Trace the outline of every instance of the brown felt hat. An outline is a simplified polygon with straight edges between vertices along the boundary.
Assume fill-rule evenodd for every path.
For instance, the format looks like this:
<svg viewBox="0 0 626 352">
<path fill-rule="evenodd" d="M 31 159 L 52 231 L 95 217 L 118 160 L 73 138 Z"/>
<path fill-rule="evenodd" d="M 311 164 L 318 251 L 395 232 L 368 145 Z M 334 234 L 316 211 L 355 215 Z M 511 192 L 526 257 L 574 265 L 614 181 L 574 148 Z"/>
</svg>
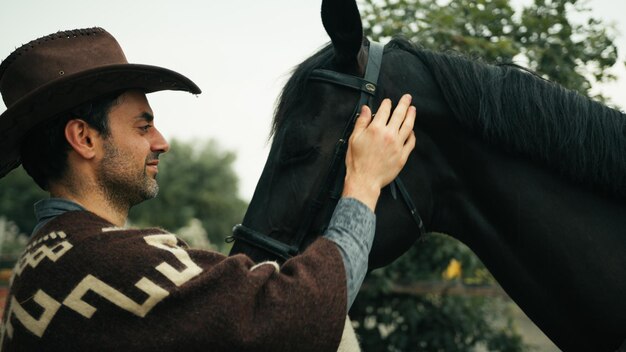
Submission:
<svg viewBox="0 0 626 352">
<path fill-rule="evenodd" d="M 201 93 L 199 87 L 188 78 L 176 72 L 160 67 L 137 64 L 129 64 L 120 46 L 113 36 L 101 28 L 91 28 L 58 32 L 32 41 L 15 50 L 0 65 L 0 92 L 7 108 L 0 116 L 0 179 L 20 164 L 19 146 L 27 132 L 42 122 L 91 100 L 113 92 L 128 89 L 140 89 L 147 93 L 165 90 L 180 90 L 197 94 Z"/>
</svg>

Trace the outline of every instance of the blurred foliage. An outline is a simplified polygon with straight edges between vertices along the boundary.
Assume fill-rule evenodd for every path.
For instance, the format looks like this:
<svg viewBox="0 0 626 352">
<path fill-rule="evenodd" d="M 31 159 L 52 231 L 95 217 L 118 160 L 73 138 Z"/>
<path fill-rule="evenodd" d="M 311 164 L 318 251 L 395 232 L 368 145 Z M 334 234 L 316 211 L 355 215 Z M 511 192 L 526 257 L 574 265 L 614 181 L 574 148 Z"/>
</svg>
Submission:
<svg viewBox="0 0 626 352">
<path fill-rule="evenodd" d="M 593 83 L 612 81 L 616 77 L 607 70 L 616 64 L 618 54 L 614 39 L 615 29 L 590 15 L 591 11 L 585 0 L 535 0 L 516 14 L 510 0 L 461 0 L 443 1 L 421 0 L 360 0 L 365 33 L 374 40 L 385 41 L 395 35 L 401 35 L 425 48 L 440 51 L 453 50 L 492 63 L 517 62 L 549 79 L 588 96 Z M 588 18 L 584 23 L 577 23 L 571 18 Z M 598 95 L 593 97 L 604 102 L 604 96 Z"/>
<path fill-rule="evenodd" d="M 398 34 L 429 50 L 460 52 L 471 58 L 491 63 L 518 63 L 549 79 L 588 96 L 592 84 L 616 79 L 608 70 L 617 62 L 617 49 L 613 41 L 613 28 L 592 17 L 585 1 L 575 0 L 536 0 L 516 12 L 509 0 L 461 0 L 443 1 L 421 0 L 359 0 L 365 34 L 373 40 L 385 42 Z M 530 349 L 522 341 L 515 327 L 506 299 L 482 296 L 456 296 L 437 293 L 421 294 L 398 293 L 391 288 L 398 283 L 450 281 L 466 285 L 496 285 L 495 281 L 477 257 L 466 246 L 447 236 L 439 234 L 428 234 L 402 257 L 389 266 L 370 273 L 350 313 L 365 351 L 518 351 Z M 571 18 L 589 18 L 583 23 L 575 23 Z M 593 97 L 604 102 L 604 96 Z"/>
<path fill-rule="evenodd" d="M 450 284 L 477 285 L 496 285 L 495 281 L 481 262 L 465 245 L 447 235 L 431 233 L 425 235 L 412 249 L 389 266 L 371 272 L 366 279 L 363 288 L 349 313 L 365 351 L 469 351 L 484 348 L 490 351 L 521 351 L 526 349 L 514 325 L 510 311 L 510 302 L 504 297 L 472 296 L 439 294 L 434 292 L 420 295 L 395 292 L 391 287 L 396 284 L 408 284 L 416 282 L 437 282 L 446 281 Z"/>
<path fill-rule="evenodd" d="M 35 202 L 48 196 L 48 194 L 39 188 L 21 166 L 16 169 L 0 180 L 0 216 L 4 217 L 14 223 L 20 232 L 29 234 L 36 224 L 33 207 Z"/>
<path fill-rule="evenodd" d="M 210 242 L 207 233 L 199 219 L 191 218 L 187 226 L 181 228 L 176 231 L 176 235 L 186 242 L 191 248 L 211 250 L 214 251 L 218 251 L 221 249 L 219 243 L 215 244 Z M 222 251 L 226 254 L 226 250 Z"/>
<path fill-rule="evenodd" d="M 0 268 L 12 268 L 14 259 L 18 258 L 26 246 L 28 241 L 28 236 L 20 232 L 18 227 L 14 222 L 7 220 L 4 216 L 0 216 Z"/>
<path fill-rule="evenodd" d="M 223 239 L 231 234 L 233 225 L 242 221 L 247 204 L 238 197 L 238 179 L 232 167 L 235 157 L 233 153 L 220 150 L 215 142 L 196 142 L 184 143 L 173 139 L 169 153 L 162 155 L 160 159 L 158 180 L 160 189 L 157 197 L 132 208 L 129 217 L 132 224 L 140 226 L 159 226 L 172 231 L 193 225 L 192 219 L 199 220 L 211 244 L 221 251 L 228 251 Z"/>
</svg>

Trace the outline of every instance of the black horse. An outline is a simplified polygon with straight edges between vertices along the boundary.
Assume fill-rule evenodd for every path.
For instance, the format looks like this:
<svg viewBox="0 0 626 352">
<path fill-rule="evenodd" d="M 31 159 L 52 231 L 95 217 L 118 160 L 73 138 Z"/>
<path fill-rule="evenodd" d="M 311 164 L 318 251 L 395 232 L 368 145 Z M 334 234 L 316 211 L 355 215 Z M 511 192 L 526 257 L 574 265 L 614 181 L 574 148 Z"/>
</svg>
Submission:
<svg viewBox="0 0 626 352">
<path fill-rule="evenodd" d="M 615 351 L 626 337 L 626 115 L 513 66 L 491 66 L 459 57 L 422 50 L 399 38 L 386 45 L 375 99 L 378 104 L 385 96 L 397 101 L 402 93 L 410 93 L 418 112 L 415 130 L 418 142 L 401 176 L 428 230 L 449 234 L 467 244 L 482 260 L 509 295 L 560 348 L 567 351 Z M 282 91 L 274 119 L 272 149 L 242 224 L 280 241 L 291 244 L 303 217 L 309 214 L 318 191 L 326 181 L 325 172 L 334 155 L 336 144 L 359 96 L 356 90 L 308 78 L 318 67 L 362 77 L 367 61 L 369 43 L 363 37 L 359 12 L 353 0 L 327 1 L 322 6 L 323 21 L 332 43 L 299 65 Z M 407 250 L 419 236 L 415 222 L 404 203 L 393 199 L 392 192 L 383 191 L 377 207 L 377 235 L 370 258 L 371 269 L 386 265 Z M 257 260 L 276 259 L 272 254 L 237 240 L 232 253 L 245 252 Z M 314 216 L 306 234 L 305 244 L 323 231 L 326 216 Z M 330 212 L 336 203 L 329 201 L 322 205 L 318 215 Z"/>
</svg>

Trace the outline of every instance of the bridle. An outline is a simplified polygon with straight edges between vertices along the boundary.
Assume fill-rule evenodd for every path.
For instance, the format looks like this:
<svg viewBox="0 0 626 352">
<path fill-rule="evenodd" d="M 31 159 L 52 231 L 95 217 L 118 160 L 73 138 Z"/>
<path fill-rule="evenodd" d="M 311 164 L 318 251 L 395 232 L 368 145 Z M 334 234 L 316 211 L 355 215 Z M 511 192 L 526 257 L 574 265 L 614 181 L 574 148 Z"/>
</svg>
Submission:
<svg viewBox="0 0 626 352">
<path fill-rule="evenodd" d="M 333 206 L 326 208 L 327 212 L 324 216 L 324 224 L 328 224 L 336 204 L 340 198 L 343 187 L 345 168 L 345 156 L 347 148 L 347 144 L 362 105 L 370 105 L 371 99 L 376 96 L 377 84 L 383 57 L 383 45 L 375 42 L 370 42 L 366 71 L 363 78 L 324 69 L 315 69 L 309 76 L 310 80 L 326 82 L 360 91 L 360 98 L 354 110 L 343 131 L 341 138 L 337 141 L 333 157 L 326 174 L 325 181 L 321 185 L 316 198 L 310 203 L 309 208 L 298 228 L 294 243 L 290 245 L 277 240 L 241 224 L 236 225 L 233 229 L 233 235 L 226 241 L 240 240 L 269 252 L 282 259 L 286 260 L 299 253 L 305 238 L 318 214 L 327 202 L 333 202 Z M 418 237 L 423 233 L 423 222 L 414 203 L 400 178 L 398 176 L 390 185 L 391 194 L 396 200 L 398 190 L 418 227 L 419 232 Z"/>
</svg>

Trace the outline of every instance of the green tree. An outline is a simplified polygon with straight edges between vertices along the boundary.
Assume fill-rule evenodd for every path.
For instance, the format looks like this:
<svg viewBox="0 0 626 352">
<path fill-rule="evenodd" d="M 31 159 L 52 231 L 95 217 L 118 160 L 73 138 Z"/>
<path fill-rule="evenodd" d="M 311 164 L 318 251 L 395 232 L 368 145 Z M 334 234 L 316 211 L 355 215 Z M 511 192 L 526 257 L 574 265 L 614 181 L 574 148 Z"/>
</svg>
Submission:
<svg viewBox="0 0 626 352">
<path fill-rule="evenodd" d="M 47 193 L 40 189 L 25 171 L 22 167 L 19 167 L 0 180 L 0 217 L 4 217 L 14 223 L 17 227 L 19 232 L 28 233 L 35 227 L 35 220 L 33 210 L 33 204 L 39 200 L 47 197 Z"/>
<path fill-rule="evenodd" d="M 566 87 L 588 96 L 592 83 L 610 81 L 616 79 L 607 69 L 613 66 L 617 59 L 617 48 L 614 43 L 614 28 L 590 16 L 590 10 L 583 0 L 536 0 L 519 13 L 515 12 L 509 0 L 451 0 L 441 7 L 437 1 L 427 0 L 362 0 L 361 5 L 365 31 L 370 38 L 384 41 L 395 35 L 401 35 L 426 48 L 438 51 L 454 50 L 490 62 L 527 62 L 525 66 Z M 575 15 L 589 18 L 583 23 L 576 23 L 570 19 Z M 604 100 L 603 96 L 596 96 L 597 99 Z"/>
<path fill-rule="evenodd" d="M 371 272 L 366 279 L 362 289 L 350 312 L 358 334 L 362 341 L 364 351 L 468 351 L 483 347 L 490 351 L 522 351 L 524 346 L 513 322 L 508 301 L 500 289 L 492 289 L 496 282 L 472 251 L 457 240 L 443 234 L 429 233 L 402 257 L 387 267 Z M 471 288 L 487 289 L 493 294 L 471 294 Z M 415 283 L 427 284 L 425 289 L 419 290 L 411 289 Z M 451 292 L 456 288 L 462 288 L 461 292 Z M 453 271 L 454 263 L 460 264 Z"/>
<path fill-rule="evenodd" d="M 235 155 L 230 152 L 220 151 L 215 142 L 198 142 L 184 143 L 173 139 L 169 153 L 162 155 L 160 159 L 158 179 L 160 190 L 156 199 L 145 202 L 132 209 L 129 218 L 133 224 L 144 226 L 159 226 L 171 231 L 190 226 L 193 219 L 199 220 L 207 234 L 210 242 L 219 249 L 226 250 L 223 239 L 231 233 L 232 226 L 241 221 L 247 204 L 238 197 L 238 180 L 232 168 Z"/>
<path fill-rule="evenodd" d="M 26 246 L 28 239 L 26 235 L 20 233 L 18 228 L 12 221 L 7 221 L 5 217 L 0 216 L 0 269 L 6 268 L 10 268 Z M 0 274 L 0 283 L 4 282 Z"/>
<path fill-rule="evenodd" d="M 366 35 L 372 39 L 384 42 L 396 35 L 401 35 L 425 48 L 437 51 L 453 51 L 462 53 L 472 58 L 492 63 L 520 63 L 547 78 L 588 96 L 592 83 L 609 81 L 615 78 L 606 70 L 616 63 L 617 53 L 610 28 L 594 17 L 579 25 L 570 20 L 575 15 L 588 15 L 590 11 L 582 0 L 536 0 L 516 13 L 509 0 L 452 0 L 444 3 L 430 0 L 359 0 Z M 452 238 L 439 234 L 428 234 L 406 254 L 388 267 L 370 273 L 358 298 L 350 313 L 366 351 L 467 351 L 482 347 L 491 351 L 518 351 L 526 348 L 515 330 L 505 299 L 491 296 L 455 295 L 436 290 L 427 293 L 401 289 L 414 282 L 443 284 L 448 287 L 494 286 L 495 282 L 483 265 L 469 249 Z M 442 278 L 442 274 L 448 272 L 455 261 L 461 265 L 455 277 Z"/>
</svg>

